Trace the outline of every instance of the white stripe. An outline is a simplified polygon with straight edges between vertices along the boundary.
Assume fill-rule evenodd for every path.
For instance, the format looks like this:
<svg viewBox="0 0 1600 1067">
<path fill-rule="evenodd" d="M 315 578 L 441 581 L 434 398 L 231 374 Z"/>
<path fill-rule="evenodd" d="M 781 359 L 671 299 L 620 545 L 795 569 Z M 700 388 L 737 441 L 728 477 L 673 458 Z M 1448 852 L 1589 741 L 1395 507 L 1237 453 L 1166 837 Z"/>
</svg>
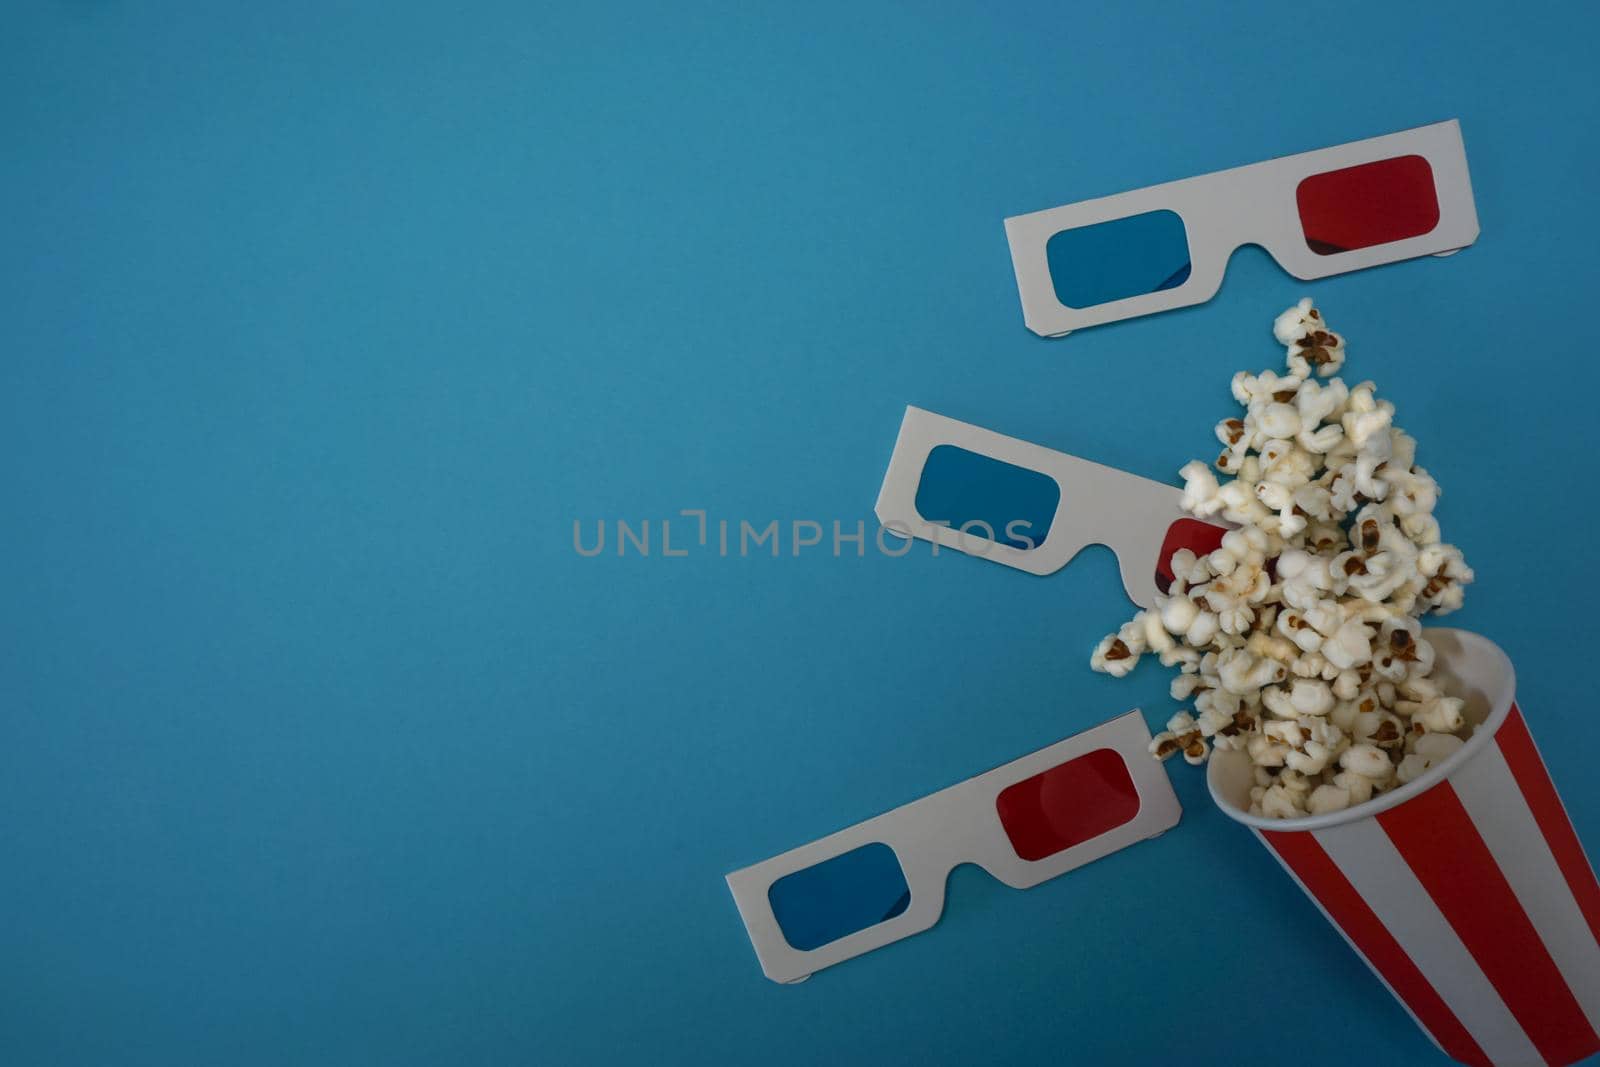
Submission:
<svg viewBox="0 0 1600 1067">
<path fill-rule="evenodd" d="M 1451 776 L 1450 782 L 1591 1025 L 1600 1033 L 1600 948 L 1498 745 L 1491 745 Z"/>
<path fill-rule="evenodd" d="M 1501 1065 L 1543 1065 L 1545 1061 L 1375 818 L 1370 817 L 1315 832 L 1316 839 L 1494 1064 Z"/>
<path fill-rule="evenodd" d="M 1375 966 L 1358 945 L 1328 911 L 1321 900 L 1306 886 L 1292 866 L 1268 844 L 1259 829 L 1252 828 L 1252 832 L 1280 864 L 1284 870 L 1313 903 L 1332 927 L 1345 941 L 1411 1018 L 1441 1053 L 1445 1051 L 1438 1038 L 1422 1021 L 1412 1009 L 1409 1003 L 1398 994 L 1385 975 Z"/>
</svg>

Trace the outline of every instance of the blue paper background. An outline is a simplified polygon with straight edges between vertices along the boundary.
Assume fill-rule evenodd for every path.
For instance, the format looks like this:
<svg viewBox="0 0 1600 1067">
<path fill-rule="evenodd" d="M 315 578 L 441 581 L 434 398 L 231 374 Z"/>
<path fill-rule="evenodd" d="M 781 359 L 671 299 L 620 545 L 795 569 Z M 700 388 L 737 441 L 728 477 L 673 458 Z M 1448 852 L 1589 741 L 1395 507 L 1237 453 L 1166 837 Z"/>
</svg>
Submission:
<svg viewBox="0 0 1600 1067">
<path fill-rule="evenodd" d="M 1278 365 L 1270 318 L 1307 291 L 1350 339 L 1349 379 L 1376 378 L 1447 491 L 1439 515 L 1480 575 L 1457 622 L 1500 641 L 1521 671 L 1520 696 L 1584 839 L 1600 846 L 1592 707 L 1594 488 L 1597 106 L 1592 5 L 1150 4 L 709 6 L 284 2 L 195 4 L 60 0 L 7 6 L 0 45 L 0 939 L 0 1055 L 8 1064 L 1226 1062 L 1247 1046 L 1310 1065 L 1428 1059 L 1429 1044 L 1260 847 L 1209 808 L 1199 773 L 1172 768 L 1187 815 L 1172 833 L 1023 894 L 960 868 L 936 929 L 787 989 L 763 980 L 721 876 L 1142 704 L 1153 722 L 1172 710 L 1153 665 L 1121 683 L 1088 672 L 1090 646 L 1130 611 L 1103 548 L 1047 580 L 947 553 L 834 559 L 826 547 L 783 558 L 579 558 L 572 521 L 661 519 L 696 506 L 733 520 L 866 521 L 906 402 L 1161 478 L 1211 450 L 1234 370 Z M 1453 117 L 1462 119 L 1484 235 L 1471 250 L 1302 286 L 1247 248 L 1210 305 L 1043 342 L 1021 327 L 1002 216 Z M 1260 997 L 1315 992 L 1326 1009 L 1279 1023 Z"/>
</svg>

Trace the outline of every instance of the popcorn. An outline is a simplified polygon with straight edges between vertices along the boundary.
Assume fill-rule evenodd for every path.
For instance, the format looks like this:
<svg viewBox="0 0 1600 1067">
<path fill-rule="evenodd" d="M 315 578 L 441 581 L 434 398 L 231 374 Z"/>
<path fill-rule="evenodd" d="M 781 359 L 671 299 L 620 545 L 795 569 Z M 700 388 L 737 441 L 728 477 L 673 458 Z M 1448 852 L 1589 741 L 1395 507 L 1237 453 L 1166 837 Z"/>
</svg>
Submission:
<svg viewBox="0 0 1600 1067">
<path fill-rule="evenodd" d="M 1283 680 L 1288 672 L 1282 663 L 1268 657 L 1258 657 L 1243 648 L 1230 648 L 1219 656 L 1217 682 L 1228 692 L 1243 695 L 1254 693 L 1270 683 Z"/>
<path fill-rule="evenodd" d="M 1327 746 L 1315 741 L 1305 741 L 1303 749 L 1290 751 L 1285 757 L 1286 764 L 1293 769 L 1307 775 L 1320 774 L 1328 765 L 1334 754 Z"/>
<path fill-rule="evenodd" d="M 1314 307 L 1311 298 L 1302 298 L 1298 303 L 1278 316 L 1274 321 L 1273 332 L 1278 342 L 1287 346 L 1292 346 L 1308 333 L 1315 330 L 1323 325 L 1320 314 Z"/>
<path fill-rule="evenodd" d="M 1400 522 L 1401 528 L 1412 541 L 1421 546 L 1439 543 L 1440 538 L 1440 529 L 1438 521 L 1433 515 L 1424 513 L 1404 515 Z"/>
<path fill-rule="evenodd" d="M 1315 427 L 1342 409 L 1348 400 L 1348 390 L 1340 379 L 1334 379 L 1325 386 L 1313 380 L 1303 382 L 1296 395 L 1296 404 L 1303 426 Z M 1339 433 L 1342 438 L 1342 426 Z"/>
<path fill-rule="evenodd" d="M 1178 473 L 1186 481 L 1182 503 L 1183 508 L 1201 517 L 1212 515 L 1222 506 L 1218 499 L 1220 491 L 1217 480 L 1208 467 L 1196 460 L 1183 467 Z"/>
<path fill-rule="evenodd" d="M 1334 699 L 1330 687 L 1319 679 L 1296 679 L 1293 683 L 1291 691 L 1291 704 L 1300 715 L 1315 716 L 1325 715 L 1333 709 Z"/>
<path fill-rule="evenodd" d="M 1280 686 L 1271 686 L 1262 691 L 1260 698 L 1262 706 L 1274 716 L 1280 719 L 1293 720 L 1297 714 L 1287 691 Z"/>
<path fill-rule="evenodd" d="M 1283 783 L 1279 783 L 1267 789 L 1260 802 L 1262 813 L 1269 817 L 1278 818 L 1291 818 L 1305 814 L 1297 793 L 1291 793 Z"/>
<path fill-rule="evenodd" d="M 1462 699 L 1448 695 L 1431 676 L 1436 656 L 1417 619 L 1458 609 L 1474 575 L 1458 548 L 1444 541 L 1434 512 L 1442 491 L 1430 472 L 1415 465 L 1416 441 L 1394 424 L 1396 411 L 1369 380 L 1350 387 L 1336 376 L 1345 359 L 1345 340 L 1331 330 L 1308 298 L 1276 318 L 1273 333 L 1286 348 L 1286 373 L 1234 374 L 1230 390 L 1245 414 L 1218 421 L 1213 430 L 1222 450 L 1212 464 L 1196 460 L 1182 467 L 1183 508 L 1202 518 L 1219 517 L 1235 525 L 1208 556 L 1181 549 L 1169 561 L 1174 580 L 1168 594 L 1096 645 L 1092 668 L 1125 677 L 1147 653 L 1181 669 L 1170 695 L 1194 706 L 1175 715 L 1150 744 L 1155 757 L 1203 764 L 1211 748 L 1244 751 L 1256 769 L 1251 811 L 1274 818 L 1340 811 L 1423 775 L 1460 747 L 1466 729 Z"/>
<path fill-rule="evenodd" d="M 1216 615 L 1204 609 L 1192 600 L 1181 595 L 1158 600 L 1160 622 L 1168 634 L 1182 637 L 1192 645 L 1204 645 L 1215 632 L 1218 624 Z"/>
<path fill-rule="evenodd" d="M 1397 778 L 1402 784 L 1411 781 L 1447 758 L 1463 746 L 1464 742 L 1457 736 L 1446 733 L 1425 733 L 1413 737 L 1409 743 L 1411 750 L 1402 760 L 1396 771 Z"/>
<path fill-rule="evenodd" d="M 1167 730 L 1156 735 L 1150 743 L 1149 750 L 1156 758 L 1164 760 L 1181 751 L 1186 761 L 1192 765 L 1197 765 L 1204 762 L 1207 756 L 1207 749 L 1203 738 L 1199 731 L 1195 730 L 1182 734 Z"/>
<path fill-rule="evenodd" d="M 1338 673 L 1319 652 L 1314 651 L 1296 657 L 1290 665 L 1291 671 L 1296 677 L 1309 678 L 1316 678 L 1323 677 L 1331 670 L 1336 674 Z M 1324 677 L 1325 681 L 1330 680 Z"/>
<path fill-rule="evenodd" d="M 1321 814 L 1344 809 L 1351 804 L 1352 798 L 1349 790 L 1332 784 L 1324 784 L 1317 787 L 1308 798 L 1307 809 L 1310 814 Z"/>
<path fill-rule="evenodd" d="M 1376 783 L 1382 782 L 1393 773 L 1394 767 L 1389 760 L 1387 754 L 1371 744 L 1364 743 L 1351 746 L 1341 757 L 1340 766 L 1345 770 L 1362 776 Z"/>
<path fill-rule="evenodd" d="M 1246 650 L 1254 655 L 1275 660 L 1281 663 L 1290 663 L 1297 657 L 1297 648 L 1292 642 L 1265 629 L 1259 629 L 1250 634 L 1244 646 Z"/>
<path fill-rule="evenodd" d="M 1212 738 L 1233 725 L 1235 717 L 1217 708 L 1210 708 L 1201 712 L 1198 722 L 1199 729 L 1203 737 Z"/>
<path fill-rule="evenodd" d="M 1282 767 L 1290 748 L 1285 743 L 1275 742 L 1265 736 L 1256 736 L 1246 743 L 1247 752 L 1257 767 Z"/>
<path fill-rule="evenodd" d="M 1342 670 L 1352 668 L 1368 662 L 1371 657 L 1370 632 L 1361 620 L 1353 619 L 1342 624 L 1321 646 L 1322 653 L 1329 662 Z"/>
<path fill-rule="evenodd" d="M 1464 746 L 1464 741 L 1459 737 L 1452 734 L 1440 733 L 1426 733 L 1414 738 L 1411 743 L 1413 753 L 1435 763 L 1442 761 Z"/>
<path fill-rule="evenodd" d="M 1133 651 L 1119 636 L 1111 635 L 1100 641 L 1091 658 L 1091 668 L 1118 677 L 1125 677 L 1136 665 L 1140 654 Z"/>
<path fill-rule="evenodd" d="M 1461 729 L 1464 724 L 1462 713 L 1463 699 L 1451 697 L 1436 697 L 1424 703 L 1412 716 L 1412 723 L 1422 726 L 1425 730 L 1443 733 L 1453 733 Z"/>
<path fill-rule="evenodd" d="M 1301 431 L 1301 421 L 1298 410 L 1295 406 L 1287 403 L 1276 402 L 1266 406 L 1257 418 L 1259 429 L 1270 438 L 1279 440 L 1293 437 Z"/>
<path fill-rule="evenodd" d="M 1122 639 L 1130 624 L 1138 623 L 1143 648 L 1159 655 L 1164 655 L 1176 647 L 1172 637 L 1162 624 L 1158 614 L 1150 611 L 1143 611 L 1138 614 L 1118 632 L 1117 638 Z"/>
</svg>

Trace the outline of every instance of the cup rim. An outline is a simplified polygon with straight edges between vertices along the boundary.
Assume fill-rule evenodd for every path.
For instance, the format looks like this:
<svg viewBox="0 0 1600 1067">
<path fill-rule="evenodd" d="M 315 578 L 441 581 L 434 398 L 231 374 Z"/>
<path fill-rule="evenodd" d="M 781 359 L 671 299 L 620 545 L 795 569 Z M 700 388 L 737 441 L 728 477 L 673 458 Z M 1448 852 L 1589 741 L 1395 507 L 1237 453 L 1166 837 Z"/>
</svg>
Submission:
<svg viewBox="0 0 1600 1067">
<path fill-rule="evenodd" d="M 1252 815 L 1222 796 L 1215 753 L 1207 768 L 1207 786 L 1214 804 L 1230 818 L 1260 831 L 1292 832 L 1325 829 L 1377 815 L 1406 802 L 1447 778 L 1490 744 L 1515 703 L 1515 672 L 1507 654 L 1492 641 L 1470 631 L 1445 627 L 1429 627 L 1423 633 L 1453 636 L 1462 646 L 1462 654 L 1471 658 L 1485 657 L 1495 662 L 1503 679 L 1500 690 L 1493 694 L 1490 713 L 1460 749 L 1413 781 L 1363 803 L 1333 812 L 1283 819 Z"/>
</svg>

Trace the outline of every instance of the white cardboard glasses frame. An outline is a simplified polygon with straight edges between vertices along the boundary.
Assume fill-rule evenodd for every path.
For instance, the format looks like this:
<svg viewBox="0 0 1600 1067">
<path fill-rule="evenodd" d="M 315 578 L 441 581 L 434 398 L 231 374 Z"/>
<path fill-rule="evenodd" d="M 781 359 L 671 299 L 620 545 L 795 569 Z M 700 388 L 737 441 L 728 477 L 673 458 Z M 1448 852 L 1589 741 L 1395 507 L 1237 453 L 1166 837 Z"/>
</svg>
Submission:
<svg viewBox="0 0 1600 1067">
<path fill-rule="evenodd" d="M 1038 576 L 1057 572 L 1089 544 L 1104 544 L 1116 553 L 1124 586 L 1130 599 L 1139 607 L 1152 608 L 1160 591 L 1156 583 L 1157 558 L 1172 523 L 1191 518 L 1181 507 L 1181 489 L 908 405 L 875 508 L 880 524 L 890 531 L 979 556 Z M 1061 491 L 1056 511 L 1044 541 L 1028 551 L 929 521 L 917 511 L 916 500 L 929 454 L 944 444 L 1052 477 Z"/>
<path fill-rule="evenodd" d="M 1162 763 L 1148 755 L 1149 733 L 1138 709 L 1016 760 L 801 847 L 725 876 L 766 977 L 783 984 L 800 981 L 821 969 L 932 928 L 943 912 L 947 878 L 956 865 L 973 862 L 1010 888 L 1027 889 L 1142 840 L 1159 835 L 1178 823 L 1182 812 Z M 1137 795 L 1138 807 L 1132 818 L 1094 837 L 1036 861 L 1019 857 L 1000 820 L 996 802 L 1004 789 L 1103 748 L 1120 755 Z M 779 879 L 878 842 L 894 850 L 910 893 L 909 906 L 897 915 L 810 950 L 796 949 L 785 939 L 768 894 Z"/>
<path fill-rule="evenodd" d="M 1208 302 L 1219 289 L 1231 254 L 1243 244 L 1260 244 L 1291 276 L 1311 280 L 1417 257 L 1448 254 L 1475 242 L 1479 229 L 1459 121 L 1449 121 L 1008 218 L 1004 221 L 1027 327 L 1041 336 L 1064 336 L 1073 330 Z M 1432 170 L 1439 213 L 1438 224 L 1426 234 L 1325 256 L 1308 247 L 1297 208 L 1296 191 L 1304 178 L 1412 154 L 1424 158 Z M 1187 231 L 1192 274 L 1178 286 L 1083 308 L 1066 307 L 1057 298 L 1047 258 L 1047 242 L 1057 233 L 1165 209 L 1179 214 Z"/>
</svg>

